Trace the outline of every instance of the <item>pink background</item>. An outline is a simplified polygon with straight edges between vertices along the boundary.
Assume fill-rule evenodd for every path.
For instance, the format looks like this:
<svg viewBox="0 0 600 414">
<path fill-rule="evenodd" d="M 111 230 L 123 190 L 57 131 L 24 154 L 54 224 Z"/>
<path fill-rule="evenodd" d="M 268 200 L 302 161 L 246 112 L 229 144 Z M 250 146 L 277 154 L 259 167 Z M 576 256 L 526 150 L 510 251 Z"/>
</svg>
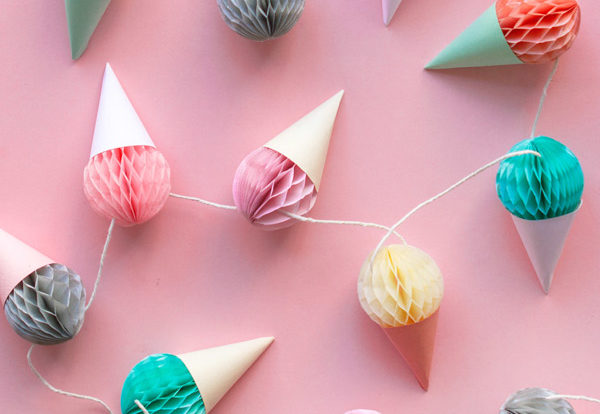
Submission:
<svg viewBox="0 0 600 414">
<path fill-rule="evenodd" d="M 215 414 L 339 413 L 358 407 L 378 409 L 384 413 L 494 413 L 510 393 L 526 386 L 546 386 L 562 392 L 599 396 L 600 286 L 600 219 L 599 118 L 600 3 L 584 0 L 581 36 L 562 59 L 539 124 L 539 132 L 564 141 L 579 157 L 586 175 L 584 206 L 574 224 L 549 298 L 543 295 L 510 218 L 497 199 L 492 170 L 411 218 L 400 230 L 410 243 L 427 251 L 440 266 L 447 280 L 430 389 L 424 394 L 381 330 L 362 312 L 355 295 L 359 267 L 383 234 L 377 230 L 304 224 L 274 234 L 253 229 L 239 214 L 172 199 L 155 219 L 141 227 L 115 230 L 99 294 L 80 334 L 68 344 L 36 349 L 33 360 L 54 385 L 69 390 L 99 396 L 119 412 L 120 385 L 132 366 L 149 353 L 179 353 L 265 335 L 277 336 L 275 344 L 214 410 Z M 506 152 L 516 142 L 527 137 L 550 65 L 426 72 L 421 67 L 490 4 L 487 0 L 405 0 L 389 29 L 382 26 L 380 0 L 308 0 L 304 15 L 289 36 L 262 45 L 240 38 L 223 24 L 214 0 L 114 0 L 80 61 L 71 62 L 63 1 L 4 1 L 0 15 L 0 175 L 1 184 L 0 226 L 81 273 L 89 294 L 109 221 L 92 213 L 82 193 L 82 170 L 87 161 L 105 61 L 110 61 L 157 145 L 172 164 L 173 191 L 231 204 L 231 181 L 239 160 L 341 88 L 346 89 L 313 217 L 366 220 L 391 224 L 408 210 L 476 168 Z M 51 394 L 27 369 L 25 355 L 28 345 L 1 319 L 0 406 L 5 413 L 102 413 L 100 406 Z M 581 413 L 594 411 L 583 404 L 575 403 Z"/>
</svg>

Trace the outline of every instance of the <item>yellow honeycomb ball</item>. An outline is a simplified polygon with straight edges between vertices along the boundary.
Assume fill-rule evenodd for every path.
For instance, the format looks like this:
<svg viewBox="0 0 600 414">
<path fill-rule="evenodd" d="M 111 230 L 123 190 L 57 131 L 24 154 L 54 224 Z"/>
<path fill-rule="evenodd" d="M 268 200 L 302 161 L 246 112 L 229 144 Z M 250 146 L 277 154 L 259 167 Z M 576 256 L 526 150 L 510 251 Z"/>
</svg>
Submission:
<svg viewBox="0 0 600 414">
<path fill-rule="evenodd" d="M 406 245 L 392 245 L 380 249 L 372 260 L 370 255 L 365 262 L 361 270 L 358 285 L 358 294 L 361 306 L 371 319 L 384 328 L 405 326 L 420 322 L 433 314 L 438 310 L 443 296 L 444 286 L 443 278 L 440 270 L 432 258 L 424 252 L 414 247 Z"/>
</svg>

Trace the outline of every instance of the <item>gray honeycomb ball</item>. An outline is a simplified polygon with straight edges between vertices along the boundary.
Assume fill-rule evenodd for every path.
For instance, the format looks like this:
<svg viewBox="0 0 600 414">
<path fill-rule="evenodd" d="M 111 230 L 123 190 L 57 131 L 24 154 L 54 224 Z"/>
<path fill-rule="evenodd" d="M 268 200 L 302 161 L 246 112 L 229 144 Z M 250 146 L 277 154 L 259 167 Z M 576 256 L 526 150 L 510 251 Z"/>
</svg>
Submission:
<svg viewBox="0 0 600 414">
<path fill-rule="evenodd" d="M 546 399 L 557 394 L 551 390 L 540 388 L 528 388 L 519 391 L 514 394 L 505 402 L 500 411 L 500 414 L 576 414 L 570 403 L 563 399 Z"/>
<path fill-rule="evenodd" d="M 85 290 L 78 275 L 64 265 L 58 264 L 51 264 L 42 267 L 30 274 L 16 286 L 10 294 L 4 305 L 5 315 L 9 323 L 20 336 L 33 343 L 43 345 L 50 345 L 64 342 L 74 337 L 80 330 L 84 320 L 85 306 Z"/>
<path fill-rule="evenodd" d="M 305 0 L 217 0 L 223 18 L 228 26 L 233 30 L 242 36 L 255 41 L 263 41 L 281 36 L 290 31 L 297 22 L 303 12 Z"/>
</svg>

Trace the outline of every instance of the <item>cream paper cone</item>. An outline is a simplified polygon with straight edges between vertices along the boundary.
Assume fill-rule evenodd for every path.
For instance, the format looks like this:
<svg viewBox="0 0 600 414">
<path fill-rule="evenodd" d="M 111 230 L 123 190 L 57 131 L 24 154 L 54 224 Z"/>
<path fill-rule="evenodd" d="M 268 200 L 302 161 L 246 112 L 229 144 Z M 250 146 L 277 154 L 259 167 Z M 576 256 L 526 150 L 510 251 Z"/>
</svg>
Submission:
<svg viewBox="0 0 600 414">
<path fill-rule="evenodd" d="M 425 69 L 441 69 L 519 64 L 524 64 L 513 52 L 505 38 L 497 18 L 495 3 L 488 9 L 460 35 L 431 61 L 426 65 Z"/>
<path fill-rule="evenodd" d="M 55 262 L 8 233 L 0 229 L 0 297 L 3 304 L 16 286 L 31 273 L 42 267 Z"/>
<path fill-rule="evenodd" d="M 402 0 L 382 0 L 383 18 L 384 23 L 387 27 L 389 25 L 399 6 Z"/>
<path fill-rule="evenodd" d="M 194 379 L 206 407 L 206 411 L 210 412 L 219 401 L 270 345 L 274 341 L 274 337 L 265 337 L 244 342 L 207 349 L 185 354 L 178 356 L 185 365 Z"/>
<path fill-rule="evenodd" d="M 154 147 L 155 146 L 112 69 L 107 62 L 104 74 L 101 94 L 95 127 L 90 157 L 91 158 L 98 154 L 111 149 L 142 145 Z"/>
<path fill-rule="evenodd" d="M 392 328 L 382 328 L 390 340 L 403 357 L 423 389 L 427 392 L 429 385 L 429 381 L 438 322 L 439 310 L 423 321 L 411 325 Z"/>
<path fill-rule="evenodd" d="M 309 177 L 318 191 L 319 189 L 330 140 L 339 107 L 344 91 L 342 90 L 263 146 L 269 148 L 285 156 L 301 168 Z"/>
<path fill-rule="evenodd" d="M 553 280 L 554 272 L 560 257 L 568 234 L 575 216 L 578 210 L 562 216 L 553 218 L 540 220 L 528 220 L 522 219 L 513 215 L 513 220 L 543 289 L 546 294 L 548 294 Z"/>
</svg>

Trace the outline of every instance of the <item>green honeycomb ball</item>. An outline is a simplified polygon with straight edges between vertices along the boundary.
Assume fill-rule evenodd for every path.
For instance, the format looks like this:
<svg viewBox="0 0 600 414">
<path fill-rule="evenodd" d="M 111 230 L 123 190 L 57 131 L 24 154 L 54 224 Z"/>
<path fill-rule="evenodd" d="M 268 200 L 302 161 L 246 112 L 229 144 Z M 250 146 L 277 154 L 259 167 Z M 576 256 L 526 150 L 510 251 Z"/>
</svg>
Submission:
<svg viewBox="0 0 600 414">
<path fill-rule="evenodd" d="M 143 414 L 135 402 L 138 399 L 151 414 L 206 414 L 205 404 L 192 376 L 183 362 L 176 356 L 168 354 L 156 354 L 147 357 L 135 366 L 126 378 L 121 395 L 121 409 L 123 414 Z"/>
<path fill-rule="evenodd" d="M 528 154 L 514 157 L 504 160 L 500 165 L 496 180 L 496 186 L 498 195 L 505 208 L 518 217 L 529 220 L 539 220 L 561 216 L 573 212 L 579 207 L 584 186 L 584 176 L 579 162 L 575 155 L 563 144 L 549 137 L 542 136 L 522 141 L 513 147 L 510 152 L 529 150 L 537 151 L 542 157 Z"/>
</svg>

